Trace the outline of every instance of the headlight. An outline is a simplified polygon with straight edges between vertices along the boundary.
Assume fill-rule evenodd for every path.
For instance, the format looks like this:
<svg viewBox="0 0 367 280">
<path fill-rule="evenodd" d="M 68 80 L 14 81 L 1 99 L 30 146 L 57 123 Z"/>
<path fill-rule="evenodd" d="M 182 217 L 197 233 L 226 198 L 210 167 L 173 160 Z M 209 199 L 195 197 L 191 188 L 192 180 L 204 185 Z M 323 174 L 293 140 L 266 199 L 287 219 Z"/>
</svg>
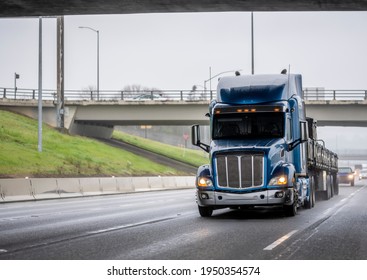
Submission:
<svg viewBox="0 0 367 280">
<path fill-rule="evenodd" d="M 270 180 L 269 185 L 283 185 L 281 186 L 287 185 L 288 182 L 287 177 L 286 175 L 282 175 L 274 177 Z"/>
<path fill-rule="evenodd" d="M 204 177 L 199 177 L 198 180 L 198 186 L 201 187 L 212 187 L 213 185 L 213 184 L 210 178 Z"/>
<path fill-rule="evenodd" d="M 355 176 L 351 174 L 349 175 L 348 176 L 349 179 L 353 179 L 354 177 Z"/>
</svg>

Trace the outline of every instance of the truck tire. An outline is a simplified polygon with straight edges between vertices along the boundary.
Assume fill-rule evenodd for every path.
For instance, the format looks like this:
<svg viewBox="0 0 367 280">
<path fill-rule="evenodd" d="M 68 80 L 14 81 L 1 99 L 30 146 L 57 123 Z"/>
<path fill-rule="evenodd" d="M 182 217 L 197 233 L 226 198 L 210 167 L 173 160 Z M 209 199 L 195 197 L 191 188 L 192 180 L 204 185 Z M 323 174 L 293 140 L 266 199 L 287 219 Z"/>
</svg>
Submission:
<svg viewBox="0 0 367 280">
<path fill-rule="evenodd" d="M 311 177 L 312 182 L 311 187 L 312 185 L 312 199 L 311 201 L 312 205 L 312 209 L 315 206 L 316 202 L 316 182 L 314 176 Z"/>
<path fill-rule="evenodd" d="M 296 215 L 298 211 L 298 196 L 296 190 L 294 190 L 293 204 L 291 205 L 284 205 L 283 208 L 286 215 L 287 216 L 292 217 Z"/>
<path fill-rule="evenodd" d="M 333 176 L 331 175 L 329 175 L 330 179 L 330 193 L 331 193 L 330 197 L 333 197 L 334 195 L 334 183 Z"/>
<path fill-rule="evenodd" d="M 333 175 L 333 179 L 334 185 L 333 183 L 334 187 L 334 194 L 337 195 L 339 194 L 339 184 L 338 179 L 336 174 Z"/>
<path fill-rule="evenodd" d="M 210 207 L 206 207 L 198 206 L 199 213 L 201 217 L 211 217 L 213 212 L 213 209 Z"/>
<path fill-rule="evenodd" d="M 329 200 L 331 197 L 331 188 L 332 188 L 330 176 L 328 174 L 326 177 L 326 200 Z"/>
<path fill-rule="evenodd" d="M 283 208 L 284 206 L 284 211 L 286 215 L 286 216 L 291 217 L 295 216 L 297 213 L 298 208 L 297 210 L 297 203 L 298 205 L 297 201 L 293 201 L 295 202 L 291 205 L 284 205 Z"/>
<path fill-rule="evenodd" d="M 311 176 L 309 180 L 310 188 L 309 200 L 305 200 L 304 204 L 304 208 L 309 209 L 311 209 L 315 204 L 315 185 L 313 176 Z"/>
<path fill-rule="evenodd" d="M 351 180 L 351 186 L 353 187 L 355 185 L 354 178 L 352 182 Z"/>
</svg>

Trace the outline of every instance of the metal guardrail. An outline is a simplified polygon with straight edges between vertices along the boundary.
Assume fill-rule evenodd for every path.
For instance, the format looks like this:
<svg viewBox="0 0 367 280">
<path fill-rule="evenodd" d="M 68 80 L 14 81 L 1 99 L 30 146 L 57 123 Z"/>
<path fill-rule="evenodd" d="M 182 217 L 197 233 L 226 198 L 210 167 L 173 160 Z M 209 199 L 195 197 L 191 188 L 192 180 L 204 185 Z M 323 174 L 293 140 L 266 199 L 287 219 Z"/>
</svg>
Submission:
<svg viewBox="0 0 367 280">
<path fill-rule="evenodd" d="M 163 101 L 211 101 L 216 94 L 216 91 L 202 90 L 145 90 L 137 91 L 109 90 L 101 90 L 98 92 L 95 90 L 64 90 L 64 97 L 66 101 L 117 101 L 121 100 L 132 101 L 142 101 L 146 100 Z M 367 90 L 338 90 L 310 89 L 306 88 L 303 90 L 305 100 L 315 101 L 313 100 L 328 101 L 337 100 L 362 101 L 367 100 Z M 38 90 L 32 89 L 25 89 L 17 88 L 17 91 L 12 88 L 6 88 L 0 87 L 0 98 L 20 100 L 38 99 Z M 56 101 L 56 90 L 43 89 L 42 94 L 42 99 Z"/>
<path fill-rule="evenodd" d="M 305 100 L 318 100 L 322 101 L 341 100 L 360 101 L 367 100 L 367 90 L 326 90 L 312 89 L 312 90 L 305 88 L 303 91 Z"/>
<path fill-rule="evenodd" d="M 215 91 L 209 91 L 199 90 L 195 91 L 189 90 L 142 90 L 138 92 L 136 91 L 110 90 L 90 91 L 84 90 L 64 90 L 64 97 L 66 101 L 117 101 L 121 100 L 132 101 L 142 101 L 146 100 L 161 101 L 203 101 L 212 100 L 215 93 Z M 33 89 L 22 89 L 18 88 L 15 92 L 14 88 L 0 88 L 0 98 L 3 98 L 17 100 L 23 100 L 38 99 L 38 91 Z M 56 90 L 43 89 L 42 92 L 42 100 L 51 100 L 56 101 L 57 97 Z"/>
</svg>

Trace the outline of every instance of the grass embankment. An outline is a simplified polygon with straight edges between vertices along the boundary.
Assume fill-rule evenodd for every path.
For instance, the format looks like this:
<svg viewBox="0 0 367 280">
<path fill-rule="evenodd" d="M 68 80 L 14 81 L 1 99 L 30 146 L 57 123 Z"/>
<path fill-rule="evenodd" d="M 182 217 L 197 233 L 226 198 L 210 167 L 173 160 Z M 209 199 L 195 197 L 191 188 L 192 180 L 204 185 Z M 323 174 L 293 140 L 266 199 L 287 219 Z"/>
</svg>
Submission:
<svg viewBox="0 0 367 280">
<path fill-rule="evenodd" d="M 148 139 L 137 136 L 132 135 L 115 130 L 113 134 L 113 138 L 136 146 L 143 149 L 151 151 L 156 153 L 188 164 L 197 167 L 201 165 L 205 164 L 209 162 L 208 155 L 206 152 L 198 150 L 186 149 L 182 147 L 178 147 L 166 144 Z"/>
<path fill-rule="evenodd" d="M 0 110 L 0 177 L 21 177 L 25 176 L 36 177 L 47 177 L 58 176 L 62 177 L 85 176 L 128 176 L 151 175 L 182 175 L 181 173 L 169 167 L 157 164 L 143 158 L 117 148 L 112 147 L 86 137 L 72 136 L 60 133 L 56 130 L 46 125 L 43 125 L 43 150 L 40 154 L 38 151 L 38 125 L 37 121 L 20 115 Z"/>
</svg>

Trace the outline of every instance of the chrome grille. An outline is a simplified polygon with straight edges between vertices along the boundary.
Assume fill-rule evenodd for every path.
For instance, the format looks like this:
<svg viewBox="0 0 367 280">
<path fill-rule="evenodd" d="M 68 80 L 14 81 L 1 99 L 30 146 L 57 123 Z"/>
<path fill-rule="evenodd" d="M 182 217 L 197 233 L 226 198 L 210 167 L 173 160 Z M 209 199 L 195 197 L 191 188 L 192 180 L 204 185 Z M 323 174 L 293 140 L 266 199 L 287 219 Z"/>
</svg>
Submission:
<svg viewBox="0 0 367 280">
<path fill-rule="evenodd" d="M 216 169 L 218 180 L 217 178 L 219 187 L 238 188 L 245 188 L 263 186 L 264 170 L 264 157 L 263 153 L 227 153 L 225 154 L 217 154 L 216 159 Z"/>
</svg>

